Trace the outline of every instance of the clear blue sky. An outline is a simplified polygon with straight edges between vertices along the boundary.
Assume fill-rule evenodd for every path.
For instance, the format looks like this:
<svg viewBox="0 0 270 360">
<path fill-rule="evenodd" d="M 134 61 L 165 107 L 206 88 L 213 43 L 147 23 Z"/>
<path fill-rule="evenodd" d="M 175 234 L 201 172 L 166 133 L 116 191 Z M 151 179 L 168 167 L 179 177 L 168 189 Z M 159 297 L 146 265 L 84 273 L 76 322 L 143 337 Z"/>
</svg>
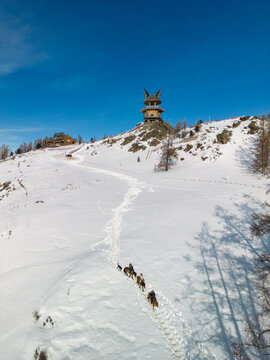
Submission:
<svg viewBox="0 0 270 360">
<path fill-rule="evenodd" d="M 131 128 L 144 118 L 139 109 L 143 106 L 143 87 L 152 93 L 162 87 L 162 99 L 165 110 L 164 119 L 174 122 L 185 117 L 190 125 L 200 119 L 222 119 L 233 115 L 258 114 L 270 111 L 270 0 L 179 0 L 175 1 L 79 0 L 23 0 L 1 0 L 0 5 L 0 143 L 7 143 L 14 147 L 24 140 L 28 141 L 40 136 L 52 136 L 54 132 L 64 131 L 76 137 L 80 133 L 86 141 L 93 135 L 100 137 L 105 133 L 112 134 Z"/>
</svg>

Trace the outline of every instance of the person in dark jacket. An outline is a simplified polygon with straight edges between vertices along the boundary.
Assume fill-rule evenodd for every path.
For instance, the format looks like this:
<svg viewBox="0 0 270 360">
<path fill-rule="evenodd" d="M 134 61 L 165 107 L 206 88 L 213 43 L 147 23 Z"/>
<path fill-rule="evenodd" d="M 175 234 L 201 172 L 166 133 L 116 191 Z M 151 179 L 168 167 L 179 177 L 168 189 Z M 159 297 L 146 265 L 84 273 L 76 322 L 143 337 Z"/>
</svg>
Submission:
<svg viewBox="0 0 270 360">
<path fill-rule="evenodd" d="M 153 302 L 156 298 L 154 290 L 153 290 L 149 293 L 151 297 L 151 305 Z"/>
<path fill-rule="evenodd" d="M 133 266 L 130 262 L 129 267 L 130 272 L 134 271 L 134 270 Z"/>
</svg>

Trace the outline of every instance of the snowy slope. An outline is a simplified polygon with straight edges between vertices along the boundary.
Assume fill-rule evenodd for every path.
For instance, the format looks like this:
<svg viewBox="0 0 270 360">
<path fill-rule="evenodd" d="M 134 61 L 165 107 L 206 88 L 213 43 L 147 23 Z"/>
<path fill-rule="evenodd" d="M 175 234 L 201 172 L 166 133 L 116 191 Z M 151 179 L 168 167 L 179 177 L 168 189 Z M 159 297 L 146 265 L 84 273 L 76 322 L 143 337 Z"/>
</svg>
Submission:
<svg viewBox="0 0 270 360">
<path fill-rule="evenodd" d="M 156 146 L 149 146 L 150 141 L 139 141 L 146 148 L 137 152 L 128 151 L 134 142 L 138 142 L 141 126 L 112 138 L 94 144 L 36 151 L 0 163 L 0 184 L 11 182 L 0 193 L 0 265 L 1 273 L 0 360 L 32 359 L 36 348 L 46 349 L 49 360 L 81 359 L 232 359 L 230 340 L 241 341 L 242 318 L 253 319 L 256 306 L 253 287 L 252 257 L 269 246 L 266 238 L 263 243 L 249 237 L 249 227 L 252 213 L 260 208 L 260 202 L 266 201 L 267 180 L 250 173 L 247 163 L 253 136 L 248 134 L 250 121 L 242 121 L 236 128 L 231 127 L 240 119 L 235 118 L 203 125 L 196 139 L 176 138 L 173 144 L 179 148 L 179 162 L 168 172 L 153 172 L 154 167 L 158 160 L 161 143 Z M 124 267 L 131 261 L 138 273 L 143 272 L 148 290 L 155 288 L 160 307 L 153 311 L 135 282 L 116 269 L 117 261 Z M 232 131 L 231 141 L 224 145 L 215 143 L 216 135 L 226 128 Z M 71 160 L 65 157 L 65 152 L 76 150 Z M 183 151 L 187 143 L 194 145 L 189 152 Z M 132 135 L 134 139 L 123 146 L 124 139 Z M 36 309 L 41 317 L 36 321 L 32 314 Z"/>
</svg>

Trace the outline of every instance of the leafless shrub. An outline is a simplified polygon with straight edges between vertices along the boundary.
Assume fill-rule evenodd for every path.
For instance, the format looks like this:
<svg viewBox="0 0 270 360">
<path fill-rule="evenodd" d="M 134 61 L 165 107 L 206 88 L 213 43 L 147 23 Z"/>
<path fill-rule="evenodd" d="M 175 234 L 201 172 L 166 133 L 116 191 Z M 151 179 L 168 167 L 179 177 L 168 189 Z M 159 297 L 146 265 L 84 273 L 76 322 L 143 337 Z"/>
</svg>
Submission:
<svg viewBox="0 0 270 360">
<path fill-rule="evenodd" d="M 7 190 L 10 188 L 11 182 L 12 181 L 7 181 L 2 184 L 0 184 L 0 191 Z"/>
</svg>

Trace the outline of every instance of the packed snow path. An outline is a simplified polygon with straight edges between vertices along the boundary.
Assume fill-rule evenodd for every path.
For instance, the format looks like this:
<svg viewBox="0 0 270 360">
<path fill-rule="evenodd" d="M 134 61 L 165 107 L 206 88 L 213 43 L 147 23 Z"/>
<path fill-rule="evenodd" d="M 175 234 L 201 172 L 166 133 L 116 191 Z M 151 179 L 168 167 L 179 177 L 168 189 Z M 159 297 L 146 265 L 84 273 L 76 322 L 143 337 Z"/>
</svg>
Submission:
<svg viewBox="0 0 270 360">
<path fill-rule="evenodd" d="M 164 338 L 171 350 L 174 357 L 178 359 L 187 360 L 198 359 L 205 360 L 216 359 L 203 348 L 201 344 L 197 343 L 191 329 L 189 329 L 181 313 L 174 305 L 161 291 L 155 288 L 159 305 L 158 309 L 153 310 L 151 305 L 147 301 L 146 296 L 151 289 L 151 283 L 148 287 L 146 283 L 146 288 L 144 294 L 141 290 L 137 289 L 137 296 L 143 312 L 146 313 L 160 330 Z M 112 210 L 113 214 L 112 218 L 107 224 L 104 231 L 105 235 L 104 239 L 91 247 L 93 251 L 103 243 L 110 246 L 110 250 L 108 253 L 108 259 L 113 267 L 116 268 L 119 261 L 119 254 L 120 246 L 119 241 L 123 220 L 124 213 L 131 209 L 131 206 L 141 191 L 146 188 L 149 191 L 153 191 L 151 187 L 131 176 L 115 171 L 90 166 L 81 163 L 80 166 L 86 166 L 91 171 L 115 177 L 122 181 L 128 181 L 129 187 L 120 205 L 116 208 Z M 134 286 L 137 287 L 135 280 L 130 280 L 134 282 Z M 83 149 L 79 148 L 78 152 Z"/>
</svg>

